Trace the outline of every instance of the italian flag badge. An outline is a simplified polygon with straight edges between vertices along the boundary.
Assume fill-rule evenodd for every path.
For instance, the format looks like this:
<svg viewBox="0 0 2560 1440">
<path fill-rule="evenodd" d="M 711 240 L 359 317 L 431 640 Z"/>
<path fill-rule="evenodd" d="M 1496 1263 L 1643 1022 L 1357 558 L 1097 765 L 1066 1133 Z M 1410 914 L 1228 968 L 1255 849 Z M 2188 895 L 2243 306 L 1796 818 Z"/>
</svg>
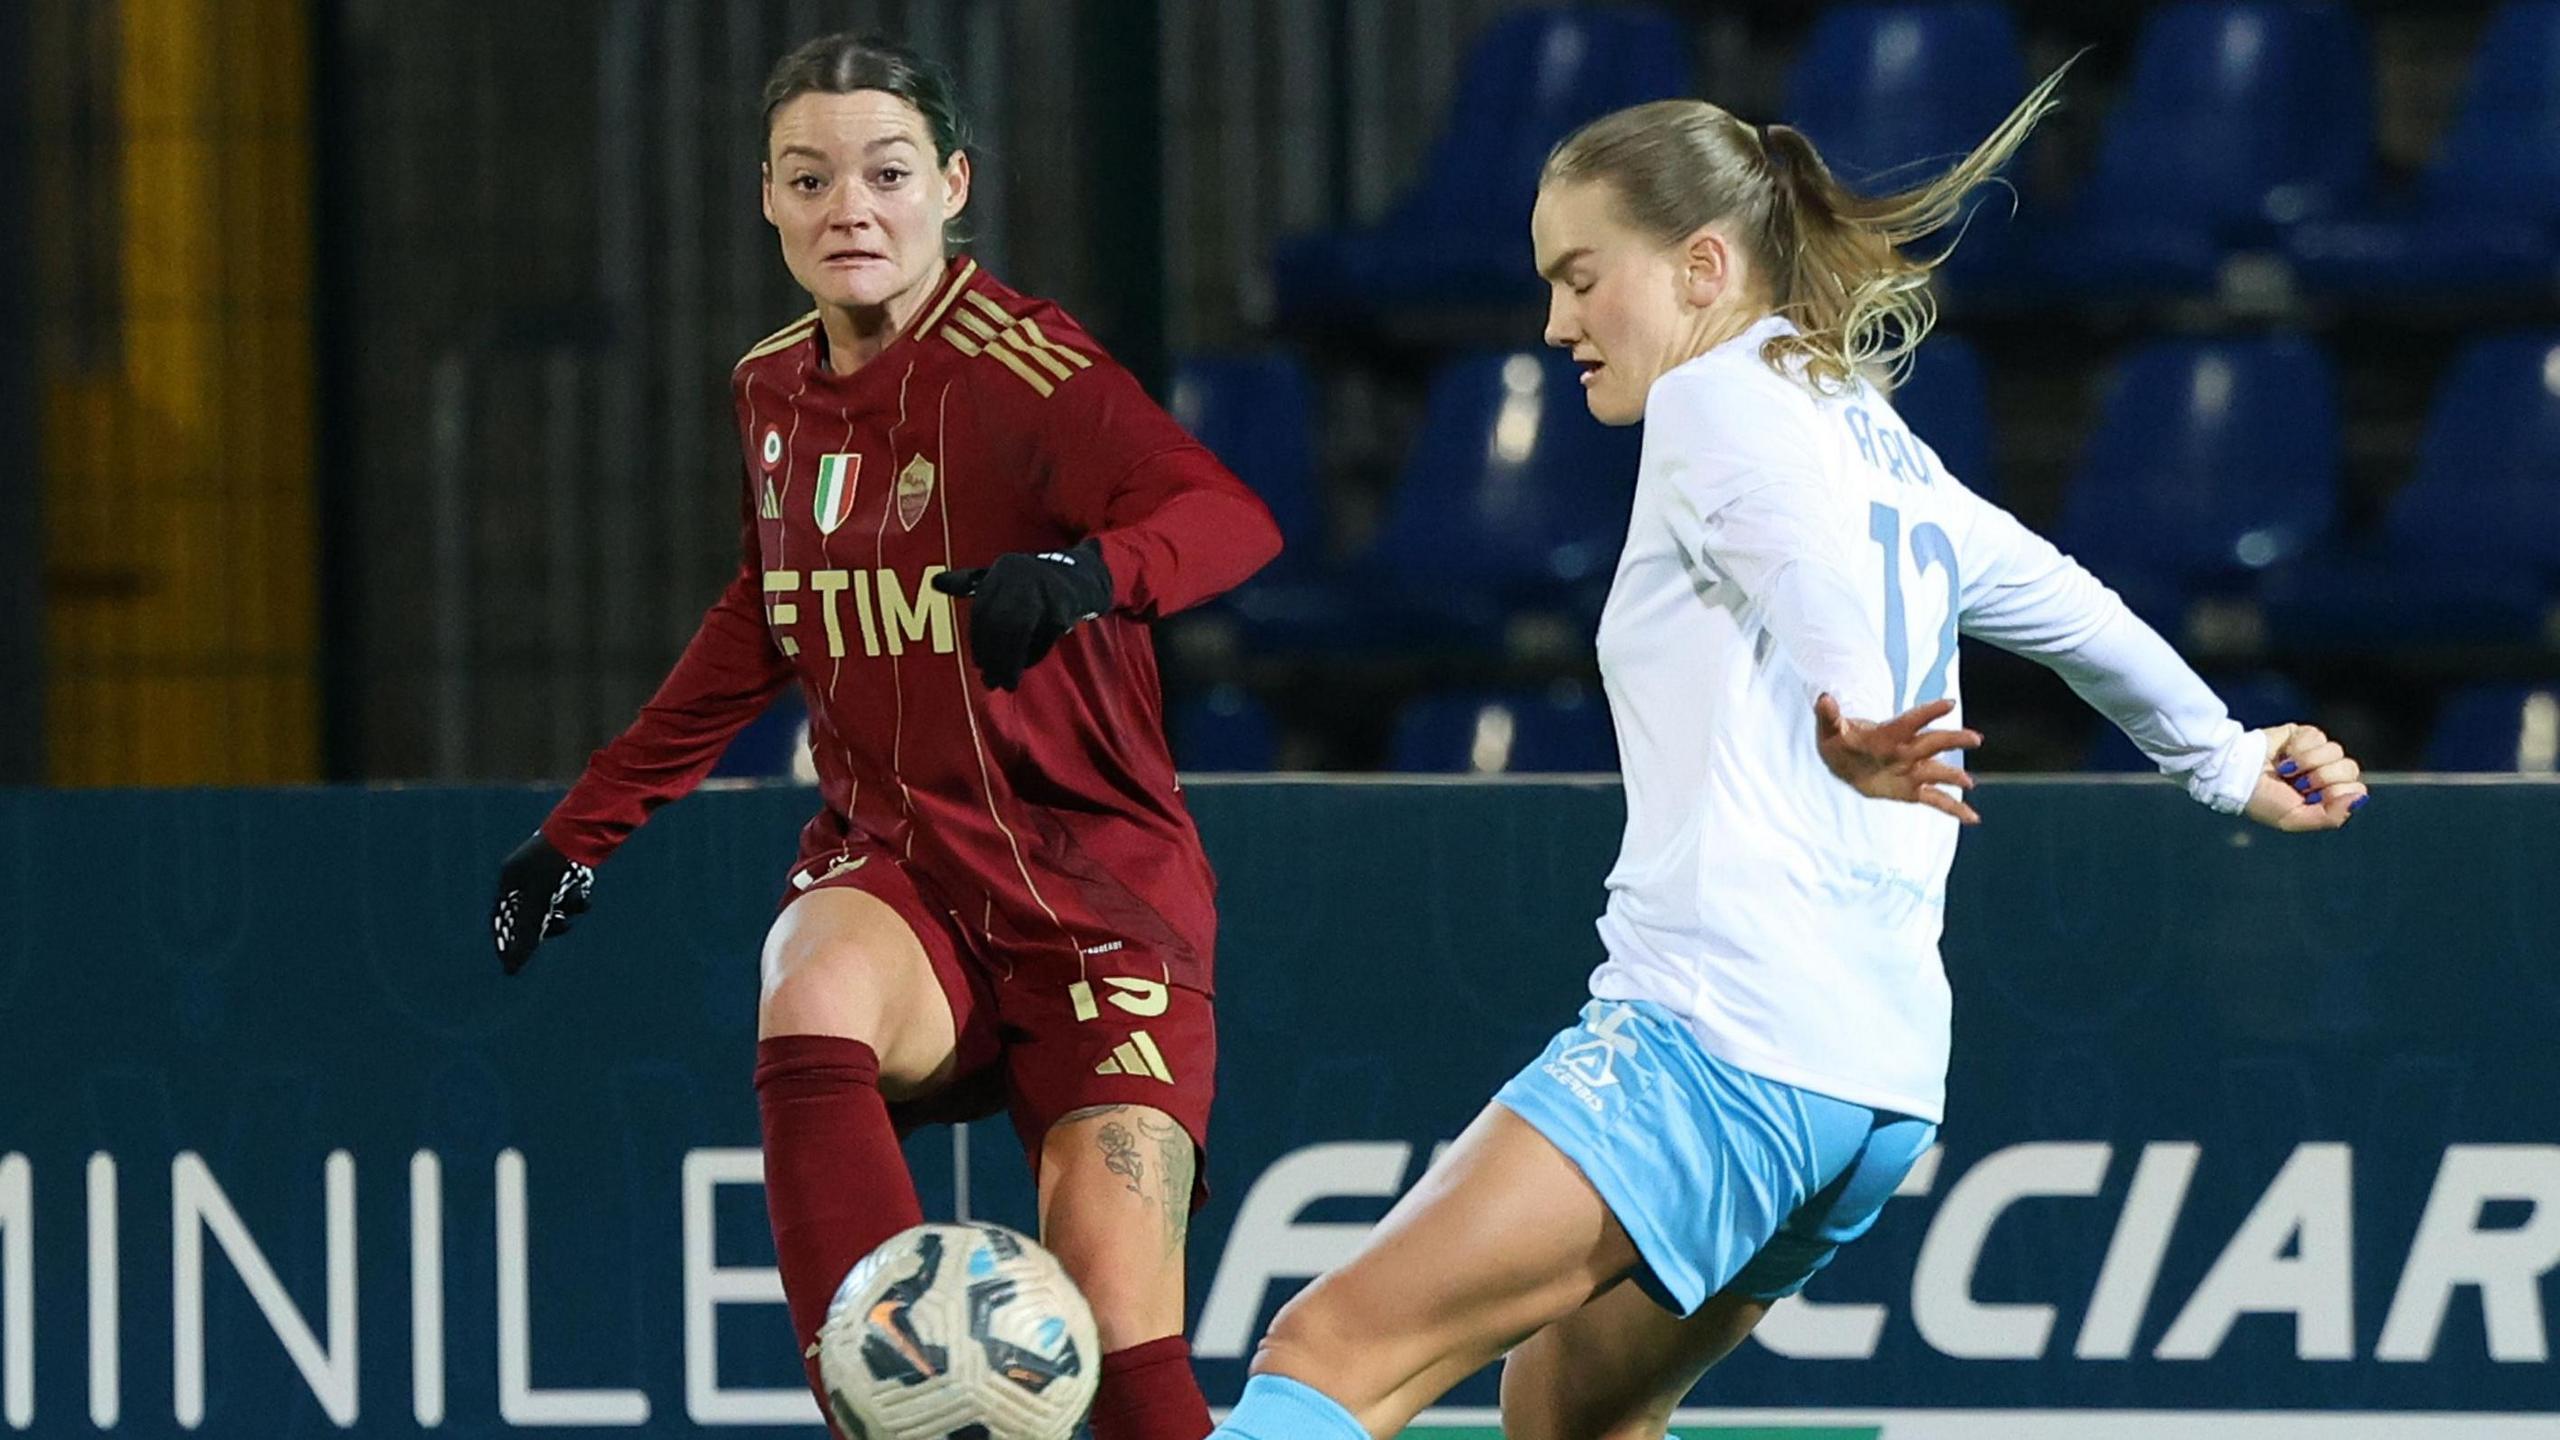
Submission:
<svg viewBox="0 0 2560 1440">
<path fill-rule="evenodd" d="M 813 501 L 816 522 L 822 533 L 830 534 L 841 525 L 852 509 L 861 457 L 858 453 L 823 454 L 819 460 L 817 481 Z"/>
</svg>

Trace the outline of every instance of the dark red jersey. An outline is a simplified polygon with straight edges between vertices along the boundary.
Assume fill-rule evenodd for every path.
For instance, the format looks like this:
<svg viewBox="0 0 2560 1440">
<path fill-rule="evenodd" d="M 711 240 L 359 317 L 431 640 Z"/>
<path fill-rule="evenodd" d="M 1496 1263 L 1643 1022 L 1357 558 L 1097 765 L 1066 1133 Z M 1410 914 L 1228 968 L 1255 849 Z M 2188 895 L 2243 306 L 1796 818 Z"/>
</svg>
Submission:
<svg viewBox="0 0 2560 1440">
<path fill-rule="evenodd" d="M 691 791 L 737 732 L 795 677 L 806 694 L 823 809 L 802 834 L 802 860 L 880 849 L 903 860 L 1003 964 L 1128 952 L 1111 969 L 1159 958 L 1171 982 L 1210 988 L 1213 880 L 1175 781 L 1148 621 L 1231 589 L 1276 555 L 1280 536 L 1264 504 L 1170 418 L 1058 306 L 1014 292 L 963 257 L 904 333 L 852 374 L 833 372 L 814 312 L 749 350 L 732 377 L 746 475 L 743 563 L 660 689 L 628 730 L 598 753 L 542 829 L 567 856 L 599 863 L 659 805 Z M 1114 581 L 1114 609 L 1073 630 L 1008 693 L 986 690 L 968 653 L 967 608 L 928 583 L 939 571 L 986 565 L 1003 552 L 1058 550 L 1094 537 Z"/>
</svg>

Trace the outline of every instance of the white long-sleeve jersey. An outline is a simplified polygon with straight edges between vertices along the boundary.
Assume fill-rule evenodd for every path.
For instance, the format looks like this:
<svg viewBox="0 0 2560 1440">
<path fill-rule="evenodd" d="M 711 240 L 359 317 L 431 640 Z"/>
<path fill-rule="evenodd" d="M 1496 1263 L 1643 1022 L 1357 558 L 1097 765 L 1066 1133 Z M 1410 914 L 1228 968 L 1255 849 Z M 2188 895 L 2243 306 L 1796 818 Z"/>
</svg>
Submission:
<svg viewBox="0 0 2560 1440">
<path fill-rule="evenodd" d="M 1742 1069 L 1837 1098 L 1935 1121 L 1941 1118 L 1950 1030 L 1949 991 L 1937 947 L 1958 822 L 1925 806 L 1866 798 L 1830 774 L 1816 752 L 1814 697 L 1828 691 L 1851 719 L 1882 720 L 1941 696 L 1962 704 L 1958 635 L 1974 635 L 2049 665 L 2198 799 L 2228 814 L 2243 808 L 2264 763 L 2264 746 L 2151 628 L 2078 564 L 1949 475 L 1874 389 L 1860 384 L 1827 396 L 1770 368 L 1760 348 L 1791 325 L 1775 317 L 1663 376 L 1651 389 L 1631 528 L 1599 628 L 1598 656 L 1617 736 L 1629 814 L 1599 928 L 1608 956 L 1590 979 L 1596 997 L 1653 1000 L 1686 1017 L 1704 1048 Z"/>
</svg>

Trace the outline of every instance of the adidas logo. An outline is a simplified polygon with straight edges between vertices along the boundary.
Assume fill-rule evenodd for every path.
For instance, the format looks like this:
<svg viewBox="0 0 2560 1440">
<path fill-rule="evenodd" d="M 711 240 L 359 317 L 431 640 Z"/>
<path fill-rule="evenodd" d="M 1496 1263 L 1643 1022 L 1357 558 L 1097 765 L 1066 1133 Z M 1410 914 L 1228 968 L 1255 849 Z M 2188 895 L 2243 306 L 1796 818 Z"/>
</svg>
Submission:
<svg viewBox="0 0 2560 1440">
<path fill-rule="evenodd" d="M 1107 1076 L 1126 1075 L 1149 1077 L 1168 1084 L 1174 1083 L 1174 1079 L 1158 1047 L 1146 1030 L 1136 1030 L 1095 1067 L 1094 1073 Z"/>
</svg>

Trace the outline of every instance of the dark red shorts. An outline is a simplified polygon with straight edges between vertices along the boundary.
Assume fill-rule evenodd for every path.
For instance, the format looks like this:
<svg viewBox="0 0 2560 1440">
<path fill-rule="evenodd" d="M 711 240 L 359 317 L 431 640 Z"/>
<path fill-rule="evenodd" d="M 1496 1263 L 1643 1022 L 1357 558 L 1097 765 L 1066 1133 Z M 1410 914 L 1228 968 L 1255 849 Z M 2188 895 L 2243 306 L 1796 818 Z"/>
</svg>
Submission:
<svg viewBox="0 0 2560 1440">
<path fill-rule="evenodd" d="M 955 1074 L 946 1086 L 928 1095 L 892 1103 L 890 1112 L 902 1135 L 924 1125 L 969 1121 L 1008 1111 L 1037 1179 L 1041 1142 L 1058 1120 L 1087 1107 L 1127 1104 L 1155 1107 L 1181 1125 L 1198 1150 L 1194 1207 L 1206 1198 L 1207 1125 L 1214 1089 L 1216 1038 L 1211 997 L 1167 982 L 1163 963 L 1126 942 L 1070 968 L 1052 954 L 1022 959 L 996 955 L 947 906 L 937 903 L 900 858 L 875 845 L 856 841 L 849 849 L 803 861 L 791 871 L 784 903 L 820 889 L 853 888 L 881 900 L 903 919 L 922 945 L 951 1007 L 957 1037 Z"/>
</svg>

